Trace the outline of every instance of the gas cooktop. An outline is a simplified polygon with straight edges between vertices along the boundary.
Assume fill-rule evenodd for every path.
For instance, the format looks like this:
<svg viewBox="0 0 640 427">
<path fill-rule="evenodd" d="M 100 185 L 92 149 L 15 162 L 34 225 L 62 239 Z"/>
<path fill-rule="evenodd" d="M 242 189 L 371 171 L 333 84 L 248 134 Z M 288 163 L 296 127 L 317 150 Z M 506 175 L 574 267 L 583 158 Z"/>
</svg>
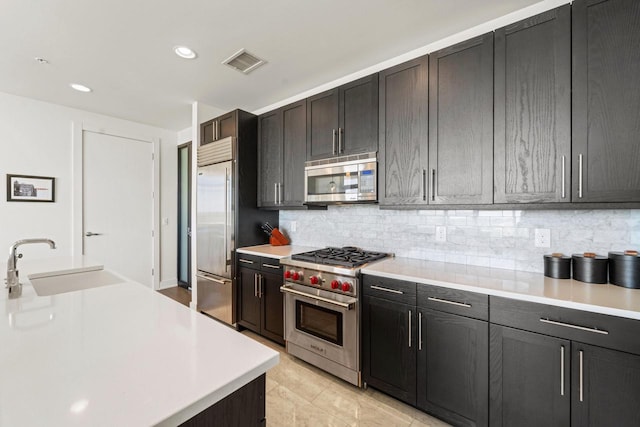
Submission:
<svg viewBox="0 0 640 427">
<path fill-rule="evenodd" d="M 348 246 L 342 248 L 334 247 L 328 247 L 323 249 L 291 255 L 292 260 L 311 262 L 317 264 L 337 266 L 348 268 L 355 268 L 370 262 L 382 259 L 391 255 L 383 252 L 378 252 L 366 251 L 356 247 Z"/>
</svg>

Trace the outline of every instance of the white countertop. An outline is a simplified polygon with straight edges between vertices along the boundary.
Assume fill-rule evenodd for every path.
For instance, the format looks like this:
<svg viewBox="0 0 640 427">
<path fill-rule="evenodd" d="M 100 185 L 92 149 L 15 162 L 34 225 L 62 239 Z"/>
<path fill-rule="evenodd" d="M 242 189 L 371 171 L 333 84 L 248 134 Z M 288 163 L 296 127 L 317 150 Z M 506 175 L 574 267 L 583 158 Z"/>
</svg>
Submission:
<svg viewBox="0 0 640 427">
<path fill-rule="evenodd" d="M 428 284 L 510 298 L 565 307 L 640 320 L 640 289 L 629 289 L 609 284 L 589 284 L 570 279 L 554 279 L 546 277 L 542 274 L 500 269 L 404 258 L 393 258 L 374 263 L 362 269 L 361 273 L 382 277 Z"/>
<path fill-rule="evenodd" d="M 275 259 L 280 259 L 288 257 L 294 254 L 310 251 L 319 249 L 316 247 L 312 247 L 292 245 L 274 246 L 267 244 L 261 245 L 239 248 L 236 252 L 252 255 L 267 257 Z"/>
<path fill-rule="evenodd" d="M 56 261 L 49 259 L 39 269 L 36 262 L 18 264 L 23 285 L 22 297 L 8 301 L 6 288 L 1 290 L 0 303 L 0 426 L 113 426 L 176 425 L 190 418 L 261 375 L 279 362 L 278 353 L 213 320 L 137 283 L 124 280 L 118 284 L 39 298 L 26 278 L 29 273 L 60 270 L 78 265 L 67 259 L 55 267 Z M 80 267 L 94 264 L 81 262 Z"/>
</svg>

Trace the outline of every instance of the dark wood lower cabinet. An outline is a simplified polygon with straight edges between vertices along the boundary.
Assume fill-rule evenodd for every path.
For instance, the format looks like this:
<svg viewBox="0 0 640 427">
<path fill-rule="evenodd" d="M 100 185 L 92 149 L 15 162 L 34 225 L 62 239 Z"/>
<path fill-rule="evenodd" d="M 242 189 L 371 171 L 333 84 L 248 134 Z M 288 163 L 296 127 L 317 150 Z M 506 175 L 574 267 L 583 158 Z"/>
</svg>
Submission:
<svg viewBox="0 0 640 427">
<path fill-rule="evenodd" d="M 496 325 L 490 325 L 490 425 L 507 427 L 570 426 L 570 341 L 567 340 Z"/>
<path fill-rule="evenodd" d="M 418 315 L 417 402 L 418 407 L 455 425 L 464 426 L 487 426 L 489 421 L 488 406 L 488 322 L 433 310 L 419 308 Z"/>
<path fill-rule="evenodd" d="M 409 305 L 364 295 L 362 308 L 363 372 L 363 381 L 368 384 L 412 405 L 416 405 L 416 350 L 415 346 L 416 328 L 416 307 Z"/>
<path fill-rule="evenodd" d="M 239 427 L 262 426 L 266 426 L 265 409 L 265 400 L 266 374 L 264 374 L 233 393 L 180 425 L 182 427 L 220 426 L 231 427 Z"/>
<path fill-rule="evenodd" d="M 238 271 L 238 314 L 237 318 L 240 325 L 257 333 L 260 333 L 260 315 L 261 303 L 257 293 L 257 275 L 260 271 L 246 268 L 239 268 Z"/>
<path fill-rule="evenodd" d="M 284 302 L 283 295 L 280 291 L 283 279 L 277 261 L 266 261 L 257 259 L 255 265 L 269 265 L 263 268 L 275 268 L 275 272 L 243 267 L 238 268 L 237 282 L 238 286 L 238 311 L 237 320 L 238 324 L 284 346 Z"/>
<path fill-rule="evenodd" d="M 282 284 L 282 276 L 278 274 L 262 272 L 260 277 L 261 281 L 261 293 L 262 305 L 261 326 L 260 333 L 264 336 L 283 345 L 284 345 L 284 318 L 283 314 L 284 310 L 284 303 L 283 294 L 279 291 Z"/>
<path fill-rule="evenodd" d="M 636 404 L 640 393 L 640 356 L 627 353 L 574 342 L 572 353 L 572 399 L 572 426 L 606 427 L 611 426 L 640 426 L 640 405 Z"/>
</svg>

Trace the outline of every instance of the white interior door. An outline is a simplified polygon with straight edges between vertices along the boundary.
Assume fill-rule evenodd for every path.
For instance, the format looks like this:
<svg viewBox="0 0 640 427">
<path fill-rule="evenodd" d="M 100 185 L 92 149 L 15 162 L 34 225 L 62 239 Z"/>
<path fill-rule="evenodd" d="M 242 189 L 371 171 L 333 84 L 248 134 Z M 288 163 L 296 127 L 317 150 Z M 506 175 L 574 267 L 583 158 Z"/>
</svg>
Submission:
<svg viewBox="0 0 640 427">
<path fill-rule="evenodd" d="M 87 131 L 83 131 L 83 254 L 124 276 L 153 288 L 153 185 L 154 181 L 152 156 L 153 150 L 153 143 Z"/>
</svg>

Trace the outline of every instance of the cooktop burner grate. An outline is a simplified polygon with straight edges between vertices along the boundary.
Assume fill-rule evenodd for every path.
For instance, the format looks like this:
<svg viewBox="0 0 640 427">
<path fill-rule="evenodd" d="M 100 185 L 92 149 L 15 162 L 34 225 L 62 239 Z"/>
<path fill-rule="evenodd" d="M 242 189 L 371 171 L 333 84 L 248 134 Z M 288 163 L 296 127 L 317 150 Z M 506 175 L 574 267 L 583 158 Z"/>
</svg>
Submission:
<svg viewBox="0 0 640 427">
<path fill-rule="evenodd" d="M 386 253 L 380 252 L 365 251 L 356 247 L 349 246 L 341 248 L 329 247 L 323 249 L 292 255 L 292 260 L 305 261 L 318 264 L 329 265 L 351 268 L 354 268 L 370 262 L 378 260 L 390 256 Z"/>
</svg>

